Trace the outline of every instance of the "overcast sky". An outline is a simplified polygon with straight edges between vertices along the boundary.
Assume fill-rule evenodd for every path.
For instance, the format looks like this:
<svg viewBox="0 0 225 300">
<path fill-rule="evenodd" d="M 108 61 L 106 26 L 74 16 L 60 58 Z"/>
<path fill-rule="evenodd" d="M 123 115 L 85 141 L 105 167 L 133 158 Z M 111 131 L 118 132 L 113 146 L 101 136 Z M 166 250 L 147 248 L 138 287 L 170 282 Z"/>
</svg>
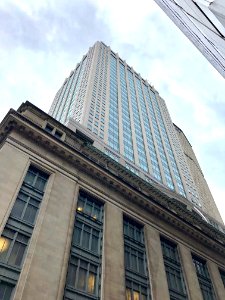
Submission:
<svg viewBox="0 0 225 300">
<path fill-rule="evenodd" d="M 174 123 L 182 129 L 192 145 L 222 216 L 225 220 L 225 126 L 225 81 L 218 73 L 154 2 L 150 0 L 129 1 L 93 0 L 72 1 L 60 0 L 45 1 L 41 0 L 1 0 L 0 5 L 0 117 L 1 120 L 10 108 L 17 109 L 22 102 L 28 100 L 43 110 L 48 111 L 55 94 L 65 79 L 87 51 L 97 40 L 101 40 L 112 48 L 113 52 L 118 52 L 121 57 L 156 88 L 165 100 Z"/>
</svg>

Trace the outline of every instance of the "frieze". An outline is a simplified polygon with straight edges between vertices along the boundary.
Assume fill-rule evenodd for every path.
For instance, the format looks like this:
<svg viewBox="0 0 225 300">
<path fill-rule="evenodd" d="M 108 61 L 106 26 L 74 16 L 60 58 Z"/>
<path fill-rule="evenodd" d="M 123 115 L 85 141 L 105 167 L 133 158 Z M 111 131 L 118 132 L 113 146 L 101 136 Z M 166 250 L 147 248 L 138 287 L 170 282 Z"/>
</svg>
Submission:
<svg viewBox="0 0 225 300">
<path fill-rule="evenodd" d="M 119 191 L 129 199 L 158 217 L 173 225 L 175 224 L 181 230 L 191 236 L 201 241 L 206 245 L 216 249 L 221 253 L 225 254 L 225 235 L 208 224 L 195 212 L 186 205 L 178 200 L 167 195 L 158 189 L 150 183 L 148 183 L 111 159 L 92 146 L 83 141 L 75 134 L 73 138 L 81 147 L 75 149 L 64 142 L 59 140 L 53 136 L 47 135 L 43 128 L 24 123 L 24 118 L 18 118 L 18 113 L 16 113 L 16 121 L 13 112 L 8 117 L 7 122 L 4 123 L 4 128 L 1 128 L 1 139 L 8 135 L 12 129 L 17 131 L 37 143 L 43 146 L 69 162 L 75 165 L 76 168 L 86 172 L 97 180 L 104 182 L 104 184 Z M 100 165 L 101 158 L 104 163 Z M 18 144 L 22 141 L 16 141 Z M 114 171 L 111 171 L 112 166 Z M 117 174 L 114 173 L 117 169 Z"/>
</svg>

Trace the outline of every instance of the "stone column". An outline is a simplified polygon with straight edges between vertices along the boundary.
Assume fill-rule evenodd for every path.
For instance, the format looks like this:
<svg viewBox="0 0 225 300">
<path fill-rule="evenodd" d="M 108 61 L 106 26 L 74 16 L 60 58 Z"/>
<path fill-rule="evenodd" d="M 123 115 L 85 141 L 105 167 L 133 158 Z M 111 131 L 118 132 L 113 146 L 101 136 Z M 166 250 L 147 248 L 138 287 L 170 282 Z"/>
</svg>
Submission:
<svg viewBox="0 0 225 300">
<path fill-rule="evenodd" d="M 29 157 L 25 154 L 15 148 L 11 145 L 6 142 L 0 150 L 0 164 L 1 168 L 0 177 L 0 203 L 1 207 L 0 212 L 0 235 L 3 230 L 9 215 L 18 193 L 23 181 L 23 177 L 25 176 L 27 168 L 29 164 Z"/>
<path fill-rule="evenodd" d="M 105 211 L 104 234 L 104 241 L 103 258 L 104 256 L 103 269 L 102 284 L 103 288 L 102 291 L 103 295 L 102 299 L 106 300 L 110 299 L 111 300 L 125 299 L 125 278 L 124 255 L 124 250 L 123 227 L 123 217 L 121 209 L 109 203 L 105 203 Z"/>
<path fill-rule="evenodd" d="M 189 297 L 190 300 L 203 300 L 202 294 L 200 288 L 196 272 L 192 259 L 191 253 L 189 249 L 185 246 L 181 244 L 179 244 L 179 250 L 181 262 L 183 269 L 184 277 L 186 280 L 186 286 Z"/>
<path fill-rule="evenodd" d="M 219 270 L 217 265 L 211 261 L 208 261 L 207 265 L 208 267 L 209 272 L 211 280 L 212 280 L 212 284 L 213 284 L 216 297 L 216 299 L 220 300 L 224 300 L 225 298 L 225 291 L 224 287 Z"/>
<path fill-rule="evenodd" d="M 150 275 L 150 281 L 152 294 L 152 298 L 155 300 L 169 300 L 170 298 L 168 288 L 167 280 L 165 271 L 163 258 L 160 239 L 158 231 L 153 228 L 151 226 L 145 225 L 146 250 L 148 261 L 148 267 Z"/>
<path fill-rule="evenodd" d="M 72 219 L 75 212 L 74 207 L 74 198 L 76 190 L 76 182 L 58 172 L 50 176 L 46 191 L 40 207 L 40 209 L 25 259 L 24 263 L 15 293 L 14 300 L 56 300 L 59 294 L 63 294 L 64 286 L 61 284 L 62 280 L 62 273 L 65 276 L 66 263 L 64 258 L 69 252 L 69 241 L 71 240 L 73 225 Z M 58 290 L 60 285 L 61 291 Z"/>
</svg>

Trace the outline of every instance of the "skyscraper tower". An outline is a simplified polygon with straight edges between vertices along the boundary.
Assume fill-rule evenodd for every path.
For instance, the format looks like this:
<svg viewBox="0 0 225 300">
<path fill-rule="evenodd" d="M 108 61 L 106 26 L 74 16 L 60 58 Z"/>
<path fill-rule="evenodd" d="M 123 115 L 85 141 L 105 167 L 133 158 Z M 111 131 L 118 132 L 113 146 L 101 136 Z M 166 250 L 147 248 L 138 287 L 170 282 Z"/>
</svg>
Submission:
<svg viewBox="0 0 225 300">
<path fill-rule="evenodd" d="M 211 205 L 216 209 L 209 211 L 209 207 L 201 191 L 196 185 L 176 130 L 168 112 L 165 102 L 156 90 L 113 51 L 102 42 L 96 42 L 83 57 L 81 61 L 71 73 L 57 93 L 50 109 L 49 114 L 62 123 L 68 125 L 71 119 L 79 123 L 89 130 L 103 145 L 102 150 L 113 159 L 124 164 L 126 168 L 147 181 L 153 181 L 175 191 L 216 219 L 222 221 L 213 199 Z"/>
</svg>

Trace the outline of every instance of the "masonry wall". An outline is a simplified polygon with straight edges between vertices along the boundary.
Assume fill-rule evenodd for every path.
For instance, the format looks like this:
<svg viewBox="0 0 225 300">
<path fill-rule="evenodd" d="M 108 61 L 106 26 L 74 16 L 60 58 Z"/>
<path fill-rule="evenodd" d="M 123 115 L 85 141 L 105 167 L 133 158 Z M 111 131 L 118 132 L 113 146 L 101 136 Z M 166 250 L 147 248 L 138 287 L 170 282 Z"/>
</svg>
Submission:
<svg viewBox="0 0 225 300">
<path fill-rule="evenodd" d="M 196 253 L 205 259 L 210 266 L 209 270 L 218 300 L 225 300 L 225 294 L 218 267 L 225 268 L 225 259 L 220 253 L 211 249 L 184 232 L 179 227 L 170 225 L 152 212 L 142 203 L 136 203 L 123 195 L 116 187 L 110 186 L 95 176 L 92 176 L 75 164 L 64 159 L 49 149 L 47 144 L 43 146 L 27 136 L 13 131 L 2 147 L 0 153 L 0 162 L 1 168 L 0 179 L 0 235 L 4 227 L 28 167 L 32 163 L 51 174 L 49 179 L 36 223 L 33 232 L 13 299 L 18 300 L 34 300 L 38 299 L 47 300 L 61 300 L 63 296 L 74 221 L 76 214 L 76 205 L 80 187 L 103 201 L 104 205 L 104 225 L 102 259 L 102 271 L 101 300 L 125 299 L 124 259 L 123 224 L 123 213 L 144 225 L 145 231 L 145 241 L 152 298 L 156 300 L 169 300 L 169 294 L 160 241 L 160 235 L 165 236 L 177 244 L 179 249 L 182 263 L 183 272 L 190 299 L 197 300 L 203 300 L 191 258 L 191 253 Z"/>
<path fill-rule="evenodd" d="M 196 186 L 199 194 L 202 206 L 202 210 L 215 219 L 223 224 L 223 221 L 214 200 L 207 183 L 205 179 L 202 171 L 195 155 L 191 145 L 181 130 L 180 130 L 175 126 L 176 131 L 179 139 L 181 143 L 186 159 Z"/>
</svg>

